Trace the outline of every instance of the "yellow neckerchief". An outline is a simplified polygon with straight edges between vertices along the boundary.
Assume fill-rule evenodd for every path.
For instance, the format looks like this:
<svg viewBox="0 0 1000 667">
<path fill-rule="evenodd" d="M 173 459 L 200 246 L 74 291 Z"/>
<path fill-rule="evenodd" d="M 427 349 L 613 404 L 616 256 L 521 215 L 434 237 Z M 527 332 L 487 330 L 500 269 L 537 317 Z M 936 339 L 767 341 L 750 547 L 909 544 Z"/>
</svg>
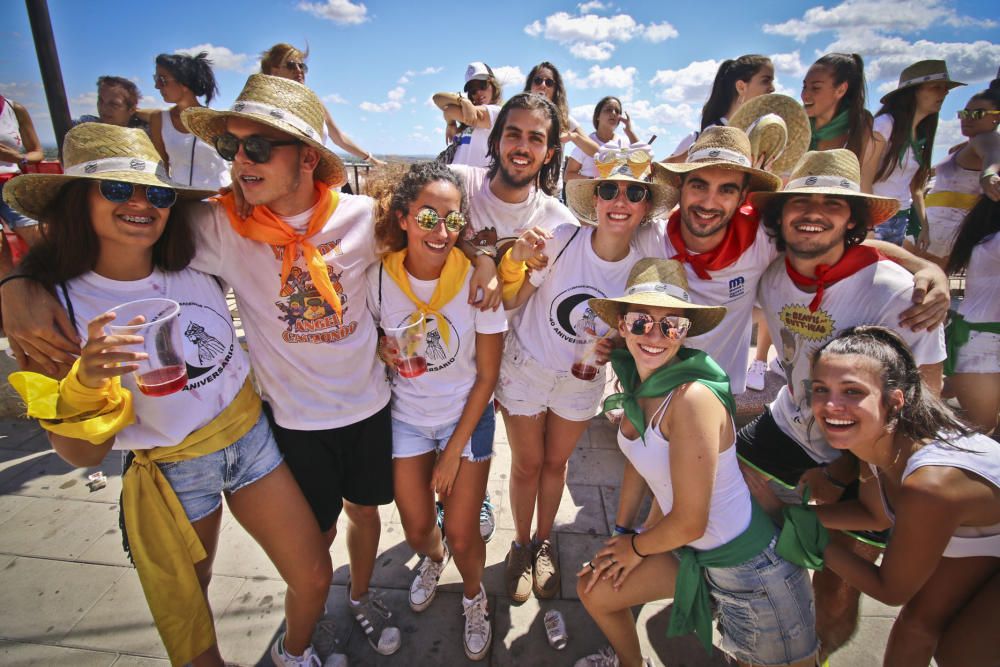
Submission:
<svg viewBox="0 0 1000 667">
<path fill-rule="evenodd" d="M 386 255 L 382 261 L 387 273 L 416 307 L 421 315 L 421 327 L 427 315 L 433 315 L 438 319 L 440 333 L 445 346 L 449 345 L 450 331 L 445 318 L 438 311 L 449 303 L 463 288 L 470 262 L 461 251 L 453 247 L 447 258 L 434 290 L 430 303 L 425 303 L 418 299 L 412 291 L 408 274 L 403 264 L 407 252 L 406 248 Z"/>
<path fill-rule="evenodd" d="M 216 643 L 213 621 L 193 565 L 206 557 L 206 552 L 169 483 L 156 464 L 192 459 L 221 450 L 245 435 L 260 418 L 261 403 L 248 378 L 231 404 L 210 423 L 190 434 L 178 445 L 133 451 L 134 460 L 123 477 L 122 505 L 132 557 L 155 622 L 173 665 L 185 665 Z M 54 433 L 98 444 L 105 442 L 134 421 L 131 392 L 122 388 L 118 377 L 97 390 L 80 384 L 77 376 L 79 359 L 61 382 L 36 373 L 24 372 L 11 373 L 9 380 L 28 405 L 28 416 L 39 418 L 41 427 Z"/>
<path fill-rule="evenodd" d="M 338 318 L 342 318 L 342 304 L 329 276 L 326 262 L 315 246 L 308 242 L 309 238 L 321 230 L 338 205 L 339 193 L 330 189 L 326 184 L 316 181 L 314 185 L 318 195 L 318 201 L 304 233 L 298 233 L 266 207 L 262 205 L 254 206 L 249 218 L 241 219 L 236 209 L 235 198 L 231 192 L 218 199 L 234 230 L 242 237 L 271 245 L 283 247 L 281 286 L 285 285 L 292 266 L 301 249 L 306 261 L 310 277 L 316 289 L 335 310 Z"/>
</svg>

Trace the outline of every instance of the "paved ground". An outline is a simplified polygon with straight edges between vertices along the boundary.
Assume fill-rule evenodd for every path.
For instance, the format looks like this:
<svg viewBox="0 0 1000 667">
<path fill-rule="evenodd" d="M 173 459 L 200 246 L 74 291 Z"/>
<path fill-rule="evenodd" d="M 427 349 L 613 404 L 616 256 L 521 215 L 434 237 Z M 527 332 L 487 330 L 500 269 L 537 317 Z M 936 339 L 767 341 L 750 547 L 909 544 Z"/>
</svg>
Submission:
<svg viewBox="0 0 1000 667">
<path fill-rule="evenodd" d="M 123 555 L 118 531 L 119 459 L 113 452 L 100 467 L 110 478 L 107 488 L 91 493 L 86 484 L 87 475 L 97 469 L 73 470 L 50 451 L 43 433 L 31 422 L 14 419 L 0 421 L 0 611 L 0 664 L 10 667 L 65 665 L 125 667 L 169 664 L 153 626 L 135 573 Z M 487 550 L 486 586 L 494 619 L 494 638 L 489 665 L 567 665 L 605 644 L 602 636 L 575 597 L 575 566 L 589 558 L 613 524 L 622 459 L 614 443 L 612 427 L 601 418 L 594 421 L 571 459 L 568 484 L 557 521 L 556 545 L 564 567 L 561 594 L 555 601 L 513 606 L 503 592 L 503 559 L 514 531 L 506 496 L 511 452 L 499 423 L 489 488 L 498 510 L 498 531 Z M 382 510 L 383 533 L 373 582 L 397 614 L 404 636 L 403 650 L 388 659 L 375 655 L 345 613 L 346 550 L 341 539 L 332 548 L 335 572 L 328 602 L 331 611 L 321 643 L 329 644 L 332 636 L 354 665 L 450 665 L 467 663 L 461 647 L 461 590 L 457 570 L 452 566 L 443 574 L 443 587 L 432 607 L 418 616 L 409 611 L 405 595 L 419 560 L 406 545 L 394 505 Z M 210 593 L 223 655 L 240 665 L 271 665 L 267 650 L 281 627 L 283 585 L 275 570 L 238 523 L 226 514 Z M 693 639 L 666 640 L 669 604 L 649 604 L 637 611 L 644 651 L 657 663 L 677 667 L 713 667 L 727 664 L 719 651 L 708 657 Z M 865 599 L 860 635 L 833 660 L 833 664 L 863 667 L 881 664 L 881 650 L 896 611 Z M 549 607 L 563 611 L 571 638 L 564 652 L 555 652 L 545 641 L 542 616 Z"/>
</svg>

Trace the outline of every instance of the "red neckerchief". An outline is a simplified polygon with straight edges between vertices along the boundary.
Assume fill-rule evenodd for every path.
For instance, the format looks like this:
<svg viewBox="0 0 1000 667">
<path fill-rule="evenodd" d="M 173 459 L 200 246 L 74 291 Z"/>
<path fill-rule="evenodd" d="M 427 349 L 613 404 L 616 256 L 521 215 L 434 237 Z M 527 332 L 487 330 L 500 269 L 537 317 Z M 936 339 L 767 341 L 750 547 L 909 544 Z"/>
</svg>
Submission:
<svg viewBox="0 0 1000 667">
<path fill-rule="evenodd" d="M 704 253 L 696 254 L 688 253 L 681 232 L 680 210 L 675 211 L 669 218 L 667 226 L 667 235 L 676 252 L 672 259 L 689 263 L 697 276 L 704 280 L 712 280 L 709 271 L 718 271 L 734 263 L 755 241 L 759 223 L 759 214 L 751 205 L 745 204 L 734 213 L 722 239 L 716 247 Z"/>
<path fill-rule="evenodd" d="M 808 306 L 810 312 L 814 312 L 819 308 L 825 288 L 830 286 L 841 280 L 850 276 L 869 265 L 886 258 L 875 249 L 867 246 L 860 245 L 848 248 L 838 262 L 831 266 L 821 264 L 815 268 L 816 278 L 810 278 L 801 274 L 793 268 L 786 253 L 785 262 L 786 272 L 794 284 L 803 289 L 811 287 L 817 287 L 815 296 Z"/>
</svg>

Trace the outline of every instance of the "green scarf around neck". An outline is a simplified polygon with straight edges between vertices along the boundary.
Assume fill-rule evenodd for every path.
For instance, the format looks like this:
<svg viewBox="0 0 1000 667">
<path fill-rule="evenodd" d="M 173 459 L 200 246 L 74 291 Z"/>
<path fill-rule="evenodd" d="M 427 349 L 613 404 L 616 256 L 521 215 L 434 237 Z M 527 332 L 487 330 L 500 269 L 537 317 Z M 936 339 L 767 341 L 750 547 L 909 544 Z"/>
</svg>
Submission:
<svg viewBox="0 0 1000 667">
<path fill-rule="evenodd" d="M 699 382 L 709 388 L 719 399 L 731 415 L 735 415 L 736 409 L 727 374 L 714 360 L 702 351 L 683 347 L 678 350 L 675 361 L 654 371 L 646 380 L 641 382 L 633 357 L 626 349 L 614 350 L 611 355 L 611 364 L 623 387 L 622 392 L 608 396 L 604 403 L 603 413 L 622 407 L 626 416 L 644 440 L 645 418 L 637 399 L 667 395 L 679 385 L 691 382 Z"/>
<path fill-rule="evenodd" d="M 809 119 L 812 135 L 809 150 L 814 152 L 820 142 L 836 138 L 848 132 L 850 128 L 850 121 L 847 109 L 845 109 L 833 117 L 830 122 L 821 128 L 816 129 L 815 122 L 815 118 L 810 117 Z"/>
<path fill-rule="evenodd" d="M 898 158 L 898 163 L 901 168 L 904 163 L 906 158 L 906 154 L 908 150 L 912 149 L 915 162 L 921 167 L 923 166 L 923 155 L 926 144 L 926 136 L 917 140 L 911 132 L 907 142 L 901 146 Z"/>
</svg>

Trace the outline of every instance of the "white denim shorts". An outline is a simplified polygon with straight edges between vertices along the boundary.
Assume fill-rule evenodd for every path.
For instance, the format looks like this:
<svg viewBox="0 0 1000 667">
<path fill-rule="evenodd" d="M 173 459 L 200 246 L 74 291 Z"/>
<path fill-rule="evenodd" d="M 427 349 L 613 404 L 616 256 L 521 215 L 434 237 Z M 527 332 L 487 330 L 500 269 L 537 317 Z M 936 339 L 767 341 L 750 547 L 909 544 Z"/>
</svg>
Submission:
<svg viewBox="0 0 1000 667">
<path fill-rule="evenodd" d="M 995 374 L 1000 372 L 1000 335 L 986 332 L 971 331 L 969 341 L 959 349 L 958 356 L 955 366 L 955 373 Z"/>
<path fill-rule="evenodd" d="M 606 366 L 601 366 L 595 378 L 589 381 L 581 380 L 572 375 L 569 369 L 553 371 L 529 355 L 521 346 L 515 335 L 507 335 L 499 379 L 495 392 L 496 400 L 513 416 L 535 416 L 550 410 L 560 417 L 572 421 L 586 421 L 598 414 L 605 387 L 607 373 Z"/>
</svg>

